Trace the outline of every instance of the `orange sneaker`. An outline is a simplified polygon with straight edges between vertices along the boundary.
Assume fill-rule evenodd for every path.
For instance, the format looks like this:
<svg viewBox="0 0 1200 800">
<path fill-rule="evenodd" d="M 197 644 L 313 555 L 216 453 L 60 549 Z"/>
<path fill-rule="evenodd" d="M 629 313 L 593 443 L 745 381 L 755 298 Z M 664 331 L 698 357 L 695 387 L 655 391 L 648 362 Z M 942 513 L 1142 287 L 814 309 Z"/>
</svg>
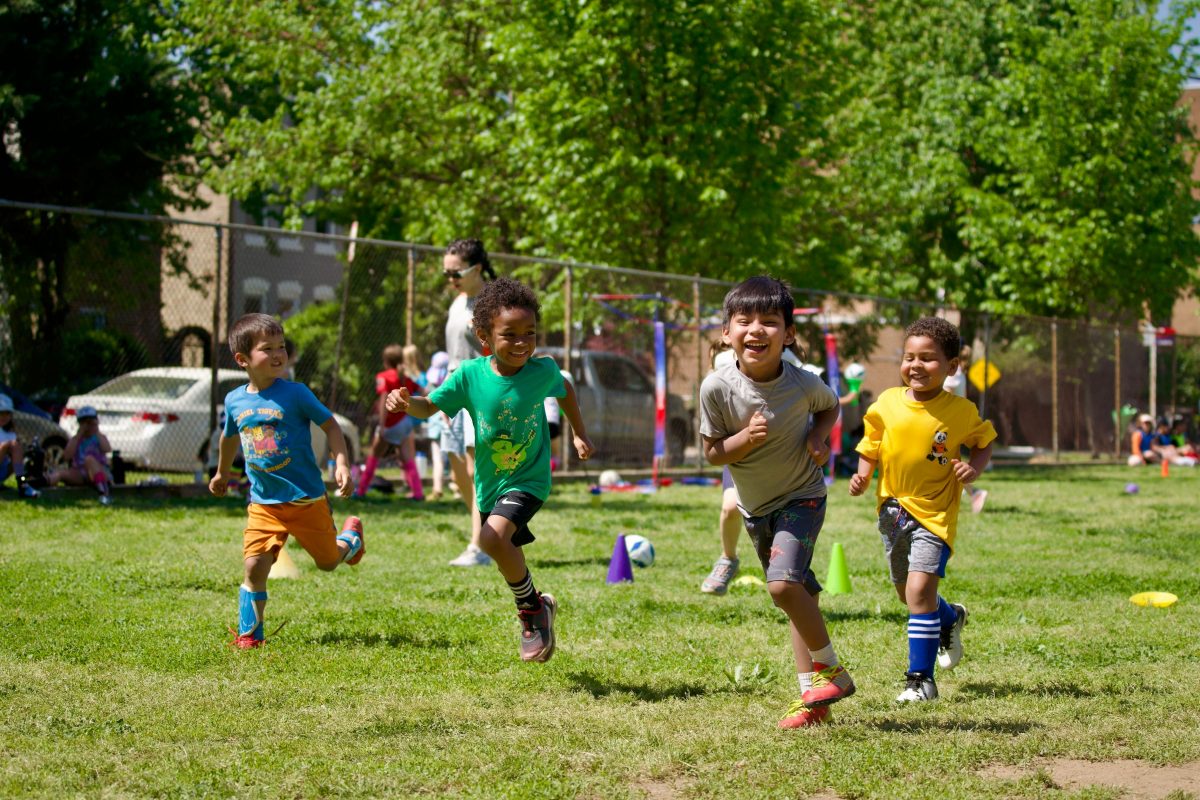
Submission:
<svg viewBox="0 0 1200 800">
<path fill-rule="evenodd" d="M 365 552 L 365 542 L 362 522 L 357 516 L 348 516 L 342 527 L 342 533 L 338 536 L 339 540 L 346 542 L 350 548 L 344 562 L 349 565 L 355 565 L 360 562 Z"/>
<path fill-rule="evenodd" d="M 790 705 L 785 716 L 778 723 L 778 729 L 792 729 L 815 726 L 827 722 L 831 717 L 831 709 L 827 706 L 819 706 L 811 709 L 805 706 L 803 700 L 797 700 Z"/>
<path fill-rule="evenodd" d="M 804 706 L 811 708 L 825 706 L 853 695 L 856 690 L 855 684 L 847 670 L 841 665 L 831 667 L 818 663 L 814 663 L 812 688 L 804 693 L 802 698 Z"/>
</svg>

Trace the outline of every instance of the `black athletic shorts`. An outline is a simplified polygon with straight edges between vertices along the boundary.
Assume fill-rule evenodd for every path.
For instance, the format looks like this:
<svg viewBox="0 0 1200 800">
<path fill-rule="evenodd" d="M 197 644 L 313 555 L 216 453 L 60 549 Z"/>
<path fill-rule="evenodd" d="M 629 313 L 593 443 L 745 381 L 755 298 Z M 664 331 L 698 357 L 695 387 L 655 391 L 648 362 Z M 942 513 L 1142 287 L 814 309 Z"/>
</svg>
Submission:
<svg viewBox="0 0 1200 800">
<path fill-rule="evenodd" d="M 518 527 L 511 538 L 512 544 L 519 547 L 534 541 L 534 537 L 527 524 L 542 506 L 544 501 L 529 493 L 521 491 L 509 491 L 498 498 L 494 507 L 489 511 L 480 511 L 481 521 L 486 524 L 488 517 L 492 515 L 500 516 L 513 522 Z"/>
</svg>

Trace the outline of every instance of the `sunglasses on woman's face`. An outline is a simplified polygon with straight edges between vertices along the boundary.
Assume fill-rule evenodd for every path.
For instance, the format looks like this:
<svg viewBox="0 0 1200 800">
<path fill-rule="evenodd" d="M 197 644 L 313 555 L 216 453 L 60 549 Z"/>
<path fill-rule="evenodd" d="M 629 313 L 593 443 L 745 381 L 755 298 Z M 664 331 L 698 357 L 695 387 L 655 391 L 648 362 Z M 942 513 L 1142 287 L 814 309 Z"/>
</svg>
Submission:
<svg viewBox="0 0 1200 800">
<path fill-rule="evenodd" d="M 478 269 L 480 265 L 473 265 L 464 270 L 444 270 L 444 276 L 448 279 L 453 280 L 460 279 Z"/>
</svg>

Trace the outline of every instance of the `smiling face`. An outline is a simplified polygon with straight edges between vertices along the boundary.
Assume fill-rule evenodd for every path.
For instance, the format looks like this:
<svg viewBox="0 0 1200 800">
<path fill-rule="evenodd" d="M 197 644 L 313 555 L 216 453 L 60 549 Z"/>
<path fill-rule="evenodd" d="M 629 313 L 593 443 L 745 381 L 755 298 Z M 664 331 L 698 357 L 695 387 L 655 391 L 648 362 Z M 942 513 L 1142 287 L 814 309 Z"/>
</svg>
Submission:
<svg viewBox="0 0 1200 800">
<path fill-rule="evenodd" d="M 249 353 L 237 353 L 234 360 L 246 370 L 251 384 L 259 389 L 264 389 L 277 379 L 285 377 L 287 373 L 288 358 L 284 335 L 257 335 Z"/>
<path fill-rule="evenodd" d="M 942 386 L 947 376 L 957 370 L 959 358 L 948 358 L 938 342 L 927 336 L 916 335 L 908 337 L 905 342 L 900 371 L 903 382 L 909 387 L 913 400 L 924 401 L 934 398 L 943 390 Z"/>
<path fill-rule="evenodd" d="M 503 307 L 492 318 L 491 331 L 477 329 L 477 334 L 482 344 L 489 348 L 494 355 L 496 368 L 500 375 L 512 375 L 522 368 L 533 354 L 536 346 L 536 334 L 537 316 L 531 309 L 514 307 Z"/>
<path fill-rule="evenodd" d="M 795 336 L 794 326 L 778 311 L 748 311 L 731 314 L 722 336 L 723 341 L 729 345 L 737 356 L 739 369 L 751 379 L 759 381 L 772 380 L 780 374 L 783 349 L 793 343 Z"/>
</svg>

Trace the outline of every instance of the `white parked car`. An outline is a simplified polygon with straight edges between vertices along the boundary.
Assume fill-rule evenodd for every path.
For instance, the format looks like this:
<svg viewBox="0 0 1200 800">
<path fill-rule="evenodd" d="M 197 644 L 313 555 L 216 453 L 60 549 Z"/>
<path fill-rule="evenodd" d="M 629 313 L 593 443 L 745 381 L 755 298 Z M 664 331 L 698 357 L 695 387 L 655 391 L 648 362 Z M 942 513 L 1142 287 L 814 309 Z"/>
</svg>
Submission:
<svg viewBox="0 0 1200 800">
<path fill-rule="evenodd" d="M 70 397 L 58 423 L 71 436 L 78 430 L 75 412 L 83 406 L 94 406 L 97 411 L 101 430 L 126 462 L 139 469 L 192 472 L 207 461 L 210 435 L 211 370 L 206 368 L 159 367 L 137 370 L 117 377 L 89 393 Z M 245 372 L 222 368 L 218 373 L 218 404 L 222 404 L 226 393 L 247 382 Z M 352 461 L 358 462 L 360 454 L 359 430 L 353 422 L 339 414 L 334 414 L 346 437 Z M 325 433 L 314 424 L 312 440 L 318 464 L 325 465 L 327 446 Z"/>
</svg>

